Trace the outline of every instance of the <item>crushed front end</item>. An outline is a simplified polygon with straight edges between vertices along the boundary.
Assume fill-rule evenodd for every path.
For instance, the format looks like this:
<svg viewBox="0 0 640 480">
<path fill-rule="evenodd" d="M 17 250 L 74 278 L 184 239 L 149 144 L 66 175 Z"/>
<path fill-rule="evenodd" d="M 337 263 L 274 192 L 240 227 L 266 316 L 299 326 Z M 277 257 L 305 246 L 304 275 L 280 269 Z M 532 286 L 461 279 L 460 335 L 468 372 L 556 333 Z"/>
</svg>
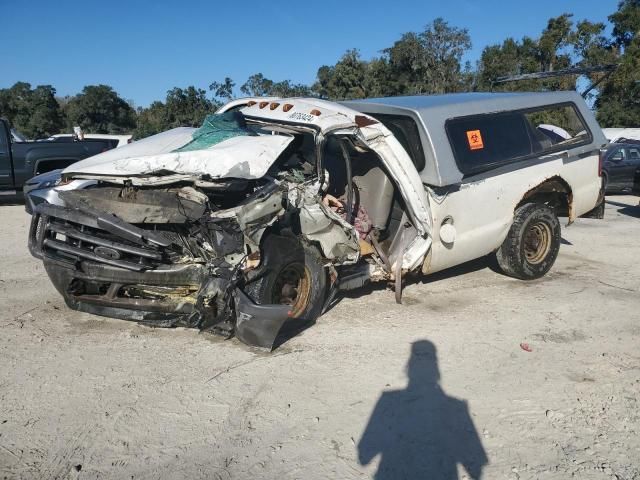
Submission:
<svg viewBox="0 0 640 480">
<path fill-rule="evenodd" d="M 258 305 L 242 290 L 260 262 L 259 241 L 267 227 L 273 232 L 291 235 L 293 211 L 300 208 L 288 200 L 290 184 L 273 180 L 259 182 L 239 181 L 210 185 L 206 192 L 188 186 L 161 189 L 112 186 L 60 192 L 64 207 L 44 202 L 35 207 L 29 239 L 29 247 L 33 255 L 42 259 L 48 275 L 70 308 L 94 314 L 130 320 L 161 327 L 185 326 L 211 330 L 226 336 L 235 334 L 241 341 L 270 349 L 280 328 L 290 315 L 291 307 L 285 304 Z"/>
<path fill-rule="evenodd" d="M 29 237 L 30 252 L 42 260 L 49 277 L 71 309 L 163 327 L 186 326 L 237 337 L 246 344 L 272 348 L 282 326 L 289 321 L 296 328 L 315 321 L 339 291 L 357 288 L 370 281 L 396 281 L 397 299 L 403 274 L 419 270 L 430 247 L 430 223 L 426 195 L 410 158 L 390 132 L 375 120 L 319 100 L 293 100 L 289 103 L 248 102 L 244 110 L 209 116 L 200 129 L 177 128 L 74 164 L 46 182 L 36 182 L 28 194 L 28 209 L 33 215 Z M 370 205 L 375 211 L 375 223 L 365 214 Z M 384 189 L 386 202 L 375 201 Z"/>
</svg>

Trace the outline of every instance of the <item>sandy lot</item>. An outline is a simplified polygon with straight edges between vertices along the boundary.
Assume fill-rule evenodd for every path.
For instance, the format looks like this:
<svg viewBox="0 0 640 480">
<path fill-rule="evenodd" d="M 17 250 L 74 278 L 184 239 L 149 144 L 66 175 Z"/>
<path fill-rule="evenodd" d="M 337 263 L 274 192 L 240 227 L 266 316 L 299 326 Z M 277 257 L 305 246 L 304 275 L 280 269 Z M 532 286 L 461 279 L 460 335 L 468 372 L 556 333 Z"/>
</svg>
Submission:
<svg viewBox="0 0 640 480">
<path fill-rule="evenodd" d="M 407 286 L 404 305 L 395 305 L 392 291 L 368 290 L 346 298 L 312 327 L 268 355 L 236 342 L 185 329 L 161 330 L 69 311 L 52 287 L 40 263 L 29 255 L 26 246 L 28 219 L 21 206 L 0 205 L 0 478 L 269 479 L 379 478 L 592 479 L 640 479 L 640 209 L 637 197 L 610 197 L 605 220 L 581 220 L 563 231 L 564 242 L 557 264 L 546 278 L 530 283 L 509 279 L 490 270 L 482 260 Z"/>
</svg>

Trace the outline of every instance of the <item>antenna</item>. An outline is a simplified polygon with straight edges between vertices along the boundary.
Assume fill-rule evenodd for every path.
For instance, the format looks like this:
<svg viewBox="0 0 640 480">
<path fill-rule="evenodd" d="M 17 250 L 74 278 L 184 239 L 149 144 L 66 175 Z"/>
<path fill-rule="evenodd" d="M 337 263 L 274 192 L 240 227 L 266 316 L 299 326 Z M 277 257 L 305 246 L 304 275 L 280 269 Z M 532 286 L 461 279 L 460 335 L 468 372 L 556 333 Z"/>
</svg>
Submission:
<svg viewBox="0 0 640 480">
<path fill-rule="evenodd" d="M 543 79 L 571 75 L 587 75 L 593 73 L 603 72 L 606 74 L 592 84 L 581 94 L 583 98 L 599 84 L 611 75 L 615 71 L 619 64 L 608 64 L 606 65 L 602 65 L 587 67 L 576 67 L 554 71 L 540 72 L 498 77 L 492 81 L 492 85 L 497 84 L 524 80 L 539 79 Z"/>
</svg>

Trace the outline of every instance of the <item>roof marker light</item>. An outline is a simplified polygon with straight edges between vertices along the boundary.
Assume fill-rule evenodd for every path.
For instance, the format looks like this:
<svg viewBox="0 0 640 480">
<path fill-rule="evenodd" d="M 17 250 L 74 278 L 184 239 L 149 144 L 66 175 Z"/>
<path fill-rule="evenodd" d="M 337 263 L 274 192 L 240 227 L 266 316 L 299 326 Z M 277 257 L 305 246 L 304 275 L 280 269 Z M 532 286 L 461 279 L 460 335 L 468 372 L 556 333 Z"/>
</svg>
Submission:
<svg viewBox="0 0 640 480">
<path fill-rule="evenodd" d="M 258 102 L 254 101 L 249 101 L 247 104 L 248 107 L 250 107 L 256 104 Z"/>
<path fill-rule="evenodd" d="M 272 102 L 270 106 L 270 110 L 275 110 L 280 104 L 276 102 Z"/>
<path fill-rule="evenodd" d="M 264 101 L 259 103 L 259 108 L 262 109 L 268 105 L 270 103 L 268 102 Z"/>
<path fill-rule="evenodd" d="M 310 111 L 310 114 L 317 116 L 320 116 L 321 115 L 321 111 L 318 110 L 318 109 L 314 109 Z"/>
<path fill-rule="evenodd" d="M 291 104 L 284 104 L 283 107 L 283 111 L 286 112 L 287 112 L 293 108 L 293 105 Z"/>
</svg>

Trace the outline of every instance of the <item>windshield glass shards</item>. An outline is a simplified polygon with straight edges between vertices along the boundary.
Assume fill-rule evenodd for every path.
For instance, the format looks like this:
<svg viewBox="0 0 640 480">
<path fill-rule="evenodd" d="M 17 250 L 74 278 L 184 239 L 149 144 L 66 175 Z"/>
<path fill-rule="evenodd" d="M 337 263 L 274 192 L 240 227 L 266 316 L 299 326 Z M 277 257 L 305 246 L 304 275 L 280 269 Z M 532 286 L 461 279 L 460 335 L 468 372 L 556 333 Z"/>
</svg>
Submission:
<svg viewBox="0 0 640 480">
<path fill-rule="evenodd" d="M 216 115 L 208 115 L 203 122 L 202 126 L 195 131 L 192 136 L 192 141 L 181 147 L 173 151 L 175 152 L 181 152 L 207 149 L 228 139 L 241 136 L 258 136 L 255 132 L 247 127 L 244 117 L 240 112 L 234 111 Z"/>
</svg>

